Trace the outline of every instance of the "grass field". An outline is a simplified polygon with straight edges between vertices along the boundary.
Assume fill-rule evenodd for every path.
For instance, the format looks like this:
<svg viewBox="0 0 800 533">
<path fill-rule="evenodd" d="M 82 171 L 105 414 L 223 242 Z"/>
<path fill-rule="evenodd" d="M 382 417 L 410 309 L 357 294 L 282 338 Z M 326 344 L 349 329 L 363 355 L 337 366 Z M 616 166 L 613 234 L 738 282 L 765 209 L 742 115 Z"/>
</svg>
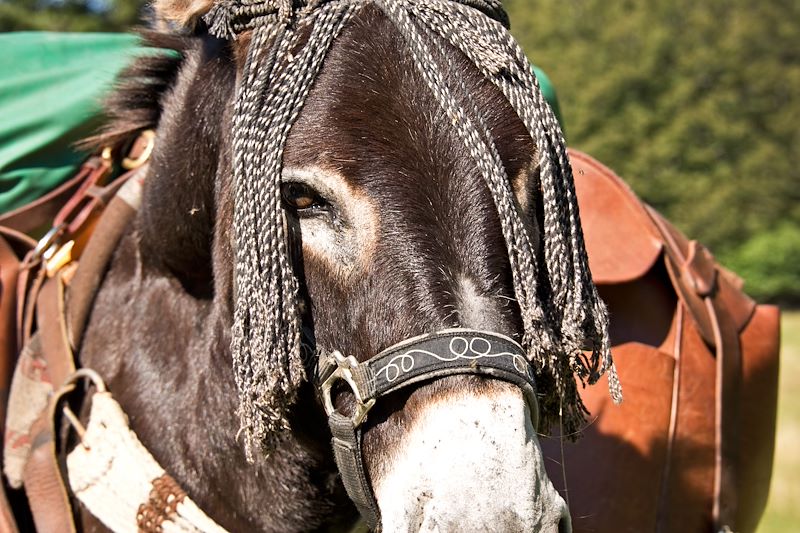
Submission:
<svg viewBox="0 0 800 533">
<path fill-rule="evenodd" d="M 782 323 L 782 341 L 776 449 L 770 495 L 766 510 L 757 533 L 788 533 L 800 531 L 800 311 L 784 312 Z"/>
</svg>

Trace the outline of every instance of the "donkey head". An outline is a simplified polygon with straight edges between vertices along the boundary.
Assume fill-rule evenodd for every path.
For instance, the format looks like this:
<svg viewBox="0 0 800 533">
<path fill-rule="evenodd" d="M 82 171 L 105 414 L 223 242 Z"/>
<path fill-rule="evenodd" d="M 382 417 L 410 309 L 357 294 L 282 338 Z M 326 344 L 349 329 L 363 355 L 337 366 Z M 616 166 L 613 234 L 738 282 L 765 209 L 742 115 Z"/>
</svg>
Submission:
<svg viewBox="0 0 800 533">
<path fill-rule="evenodd" d="M 523 345 L 537 376 L 538 406 L 516 386 L 500 380 L 460 375 L 425 381 L 381 399 L 366 416 L 361 444 L 367 480 L 376 498 L 384 531 L 570 531 L 567 507 L 546 476 L 537 437 L 537 419 L 544 429 L 563 414 L 564 429 L 571 432 L 582 415 L 572 372 L 592 382 L 609 365 L 605 313 L 589 277 L 563 141 L 548 109 L 509 90 L 511 82 L 536 90 L 524 56 L 502 50 L 518 50 L 501 26 L 470 7 L 458 4 L 453 22 L 440 15 L 450 8 L 448 1 L 404 2 L 390 0 L 375 5 L 354 1 L 303 4 L 301 11 L 268 2 L 162 3 L 161 12 L 183 22 L 203 15 L 221 40 L 208 35 L 202 21 L 195 28 L 202 44 L 187 60 L 169 97 L 160 133 L 165 141 L 154 157 L 154 174 L 174 174 L 160 154 L 182 149 L 181 133 L 200 109 L 204 120 L 190 135 L 201 160 L 179 171 L 191 174 L 201 167 L 214 168 L 189 196 L 165 179 L 148 185 L 149 199 L 178 195 L 170 207 L 143 212 L 142 239 L 198 297 L 212 298 L 232 336 L 233 377 L 238 390 L 240 427 L 250 458 L 264 465 L 264 456 L 281 448 L 289 431 L 319 417 L 296 408 L 314 403 L 306 383 L 315 381 L 317 354 L 337 351 L 361 362 L 405 339 L 450 328 L 485 330 L 510 337 Z M 200 215 L 175 226 L 168 237 L 156 233 L 184 204 L 203 204 Z M 352 414 L 355 400 L 346 390 L 333 390 L 336 410 Z M 257 24 L 260 17 L 289 17 L 265 29 Z M 204 95 L 195 85 L 214 86 L 213 95 Z M 445 99 L 436 87 L 449 88 Z M 415 23 L 405 9 L 415 10 Z"/>
<path fill-rule="evenodd" d="M 515 300 L 506 247 L 493 199 L 469 154 L 405 51 L 401 35 L 377 10 L 368 8 L 341 35 L 331 51 L 288 140 L 284 160 L 282 195 L 298 246 L 302 246 L 301 277 L 316 347 L 355 356 L 360 362 L 402 340 L 438 330 L 461 327 L 497 332 L 520 339 L 523 327 Z M 390 395 L 377 403 L 368 415 L 363 445 L 368 476 L 373 484 L 385 531 L 450 530 L 555 531 L 567 508 L 546 477 L 533 421 L 535 417 L 517 387 L 499 381 L 455 375 Z M 441 44 L 449 68 L 443 74 L 464 84 L 482 111 L 512 182 L 518 203 L 533 215 L 538 185 L 533 142 L 509 105 L 463 56 Z M 337 399 L 345 412 L 353 396 L 342 392 Z"/>
</svg>

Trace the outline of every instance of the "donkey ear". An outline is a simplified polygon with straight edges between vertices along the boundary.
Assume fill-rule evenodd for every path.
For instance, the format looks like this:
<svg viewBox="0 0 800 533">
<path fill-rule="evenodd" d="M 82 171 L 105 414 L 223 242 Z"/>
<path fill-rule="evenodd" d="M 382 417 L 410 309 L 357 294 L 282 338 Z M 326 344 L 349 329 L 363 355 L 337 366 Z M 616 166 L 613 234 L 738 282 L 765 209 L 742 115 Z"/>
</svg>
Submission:
<svg viewBox="0 0 800 533">
<path fill-rule="evenodd" d="M 193 27 L 196 21 L 210 10 L 213 5 L 215 0 L 155 0 L 154 4 L 154 8 L 157 18 L 171 22 L 187 28 Z"/>
</svg>

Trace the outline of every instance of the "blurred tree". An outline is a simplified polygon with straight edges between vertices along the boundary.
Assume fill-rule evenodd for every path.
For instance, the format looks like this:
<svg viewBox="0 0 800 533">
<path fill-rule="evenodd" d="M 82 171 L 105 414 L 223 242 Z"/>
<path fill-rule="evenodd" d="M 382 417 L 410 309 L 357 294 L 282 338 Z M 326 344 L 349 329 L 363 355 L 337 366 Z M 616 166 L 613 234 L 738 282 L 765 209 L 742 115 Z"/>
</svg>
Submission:
<svg viewBox="0 0 800 533">
<path fill-rule="evenodd" d="M 707 244 L 721 260 L 744 275 L 751 293 L 761 298 L 800 302 L 800 265 L 791 251 L 800 241 L 800 2 L 793 0 L 707 0 L 700 2 L 685 0 L 504 0 L 512 20 L 512 31 L 535 63 L 550 75 L 558 92 L 571 145 L 587 151 L 616 170 L 647 200 L 691 236 Z M 0 30 L 117 31 L 131 28 L 149 17 L 147 0 L 0 0 Z"/>
<path fill-rule="evenodd" d="M 122 31 L 140 24 L 149 14 L 148 0 L 0 0 L 0 31 L 40 30 L 57 31 Z"/>
<path fill-rule="evenodd" d="M 506 0 L 514 33 L 533 61 L 550 75 L 558 92 L 571 145 L 587 151 L 616 170 L 646 199 L 691 236 L 707 244 L 721 260 L 745 275 L 749 292 L 762 298 L 800 302 L 800 267 L 795 254 L 779 252 L 778 248 L 800 244 L 800 4 L 795 0 L 767 0 L 756 3 L 746 0 L 627 0 L 616 2 L 597 0 Z"/>
</svg>

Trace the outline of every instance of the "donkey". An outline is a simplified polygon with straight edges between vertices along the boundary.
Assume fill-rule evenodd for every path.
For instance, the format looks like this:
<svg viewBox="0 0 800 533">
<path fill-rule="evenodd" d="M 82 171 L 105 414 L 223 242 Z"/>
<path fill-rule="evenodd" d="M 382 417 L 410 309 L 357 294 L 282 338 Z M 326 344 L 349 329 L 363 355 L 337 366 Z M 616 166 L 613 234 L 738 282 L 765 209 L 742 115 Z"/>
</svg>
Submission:
<svg viewBox="0 0 800 533">
<path fill-rule="evenodd" d="M 246 71 L 251 40 L 247 30 L 234 40 L 215 37 L 200 20 L 191 36 L 150 34 L 150 45 L 178 52 L 141 58 L 128 70 L 107 107 L 111 121 L 96 143 L 119 147 L 138 130 L 154 127 L 158 139 L 148 167 L 141 208 L 116 249 L 99 290 L 80 348 L 80 364 L 102 375 L 143 444 L 213 521 L 230 531 L 334 531 L 352 526 L 359 516 L 342 487 L 321 402 L 310 380 L 301 381 L 286 409 L 286 429 L 265 454 L 242 446 L 237 375 L 232 369 L 236 294 L 234 150 L 231 134 L 237 92 Z M 293 272 L 297 279 L 304 344 L 334 348 L 361 361 L 409 337 L 450 328 L 474 328 L 522 339 L 524 326 L 497 207 L 470 154 L 414 64 L 395 25 L 373 4 L 359 9 L 334 42 L 286 141 L 280 190 Z M 390 395 L 371 410 L 364 425 L 363 454 L 367 476 L 380 508 L 382 531 L 571 531 L 567 506 L 546 476 L 535 423 L 538 414 L 517 387 L 500 380 L 461 375 L 436 379 Z M 445 62 L 444 78 L 457 81 L 475 101 L 510 181 L 516 208 L 523 214 L 537 254 L 543 254 L 543 186 L 540 181 L 539 150 L 507 99 L 454 47 L 432 40 Z M 194 21 L 213 6 L 169 1 L 158 6 L 168 18 Z M 103 531 L 103 526 L 84 510 L 80 517 L 85 531 Z M 339 391 L 334 402 L 346 410 L 353 399 Z"/>
</svg>

